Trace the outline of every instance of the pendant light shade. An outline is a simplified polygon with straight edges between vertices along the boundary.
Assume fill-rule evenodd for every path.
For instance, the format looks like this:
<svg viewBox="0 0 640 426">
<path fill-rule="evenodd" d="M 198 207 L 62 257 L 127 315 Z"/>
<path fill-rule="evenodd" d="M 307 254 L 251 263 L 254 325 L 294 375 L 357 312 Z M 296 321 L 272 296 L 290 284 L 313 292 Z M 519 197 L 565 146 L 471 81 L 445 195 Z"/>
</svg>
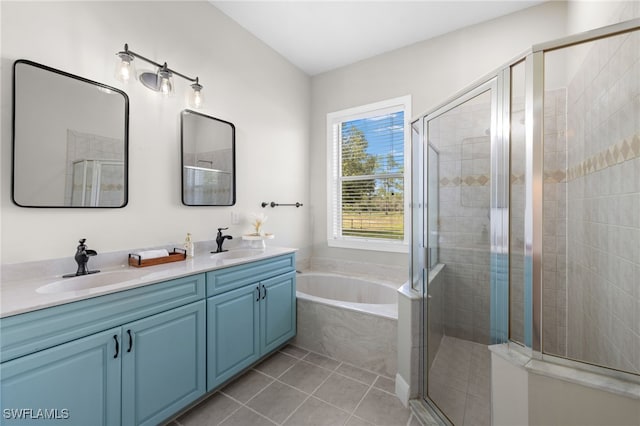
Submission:
<svg viewBox="0 0 640 426">
<path fill-rule="evenodd" d="M 204 102 L 204 97 L 202 92 L 203 86 L 199 82 L 197 77 L 196 82 L 190 86 L 192 90 L 189 94 L 189 98 L 188 103 L 191 107 L 196 109 L 201 108 Z"/>
<path fill-rule="evenodd" d="M 163 67 L 158 70 L 157 77 L 157 90 L 164 96 L 169 96 L 173 95 L 174 89 L 173 77 L 173 73 L 168 70 L 166 62 Z"/>
<path fill-rule="evenodd" d="M 116 53 L 117 59 L 115 70 L 115 75 L 116 79 L 124 83 L 128 82 L 130 79 L 135 78 L 136 74 L 135 68 L 134 57 L 127 50 Z M 125 50 L 127 47 L 125 44 Z"/>
</svg>

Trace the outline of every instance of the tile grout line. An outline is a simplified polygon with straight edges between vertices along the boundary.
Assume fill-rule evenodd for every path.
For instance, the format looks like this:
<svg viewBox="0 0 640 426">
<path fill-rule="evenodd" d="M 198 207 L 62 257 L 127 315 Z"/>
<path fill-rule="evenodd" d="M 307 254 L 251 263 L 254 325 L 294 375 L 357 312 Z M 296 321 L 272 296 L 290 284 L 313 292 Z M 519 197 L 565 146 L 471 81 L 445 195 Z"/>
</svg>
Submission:
<svg viewBox="0 0 640 426">
<path fill-rule="evenodd" d="M 396 395 L 374 385 L 382 377 L 386 379 L 394 380 L 390 378 L 345 362 L 340 361 L 312 351 L 307 351 L 302 357 L 298 357 L 279 350 L 280 354 L 291 358 L 296 361 L 284 370 L 276 377 L 259 370 L 254 367 L 249 371 L 253 370 L 256 373 L 269 379 L 270 381 L 259 389 L 244 403 L 220 389 L 210 396 L 214 396 L 216 392 L 223 396 L 228 398 L 240 405 L 229 414 L 221 420 L 218 424 L 222 424 L 234 415 L 243 407 L 276 425 L 281 425 L 287 422 L 300 408 L 304 404 L 312 397 L 319 401 L 348 415 L 345 420 L 345 424 L 354 417 L 362 419 L 355 415 L 355 411 L 359 408 L 365 398 L 370 392 L 374 388 L 390 395 Z M 306 396 L 298 406 L 284 419 L 282 423 L 278 423 L 247 405 L 275 382 L 301 393 Z M 316 392 L 331 378 L 333 374 L 366 386 L 368 386 L 362 397 L 353 410 L 348 410 L 333 404 L 315 395 Z M 302 361 L 311 366 L 319 368 L 328 373 L 327 377 L 320 383 L 309 393 L 285 382 L 281 380 L 283 376 L 301 362 Z M 365 382 L 338 371 L 342 366 L 348 366 L 353 368 L 370 374 L 374 377 L 371 383 Z M 312 354 L 335 362 L 337 363 L 335 367 L 329 368 L 324 365 L 319 365 L 306 358 Z M 184 426 L 177 418 L 173 420 L 176 426 Z"/>
<path fill-rule="evenodd" d="M 349 420 L 355 416 L 359 418 L 359 419 L 361 418 L 355 415 L 355 414 L 357 410 L 360 406 L 373 387 L 374 387 L 375 379 L 374 382 L 371 384 L 358 403 L 351 414 L 351 415 L 347 420 L 347 424 Z"/>
<path fill-rule="evenodd" d="M 290 345 L 301 350 L 307 351 L 304 357 L 299 359 L 308 362 L 317 366 L 329 370 L 331 369 L 320 365 L 306 359 L 309 355 L 313 354 L 336 362 L 339 364 L 330 371 L 336 372 L 340 366 L 345 365 L 361 370 L 376 376 L 376 378 L 381 377 L 394 381 L 394 378 L 379 373 L 375 371 L 369 370 L 353 364 L 348 363 L 350 362 L 341 361 L 323 354 L 306 349 L 294 345 Z M 350 378 L 366 385 L 368 385 L 368 383 L 359 380 L 341 373 L 337 373 L 349 378 Z M 284 352 L 283 353 L 287 355 L 292 356 Z"/>
<path fill-rule="evenodd" d="M 242 405 L 240 405 L 228 415 L 219 422 L 218 421 L 218 425 L 221 424 L 232 416 L 242 408 Z M 225 396 L 227 396 L 226 394 Z"/>
<path fill-rule="evenodd" d="M 282 424 L 286 423 L 295 413 L 309 398 L 313 397 L 326 404 L 350 415 L 346 420 L 345 425 L 353 417 L 360 418 L 354 414 L 357 409 L 361 404 L 365 397 L 369 394 L 370 390 L 374 388 L 383 392 L 389 395 L 396 396 L 394 394 L 375 386 L 378 378 L 383 377 L 390 380 L 392 379 L 348 363 L 340 361 L 334 359 L 312 351 L 308 351 L 303 358 L 297 358 L 283 352 L 283 354 L 299 360 L 282 373 L 274 380 L 304 394 L 308 395 L 292 412 L 283 422 Z M 352 411 L 348 411 L 314 395 L 315 392 L 330 378 L 332 374 L 338 375 L 364 385 L 368 387 L 363 396 Z M 283 375 L 301 361 L 303 361 L 316 367 L 320 368 L 329 372 L 329 376 L 325 379 L 310 393 L 304 391 L 286 383 L 280 380 Z M 360 380 L 344 374 L 337 370 L 344 365 L 349 366 L 354 368 L 371 374 L 375 376 L 370 384 Z M 306 359 L 312 353 L 340 363 L 332 369 L 319 365 Z"/>
<path fill-rule="evenodd" d="M 275 422 L 275 421 L 260 413 L 254 409 L 246 405 L 243 405 L 243 407 L 255 413 L 261 417 L 265 419 L 274 425 L 279 425 L 279 424 Z"/>
<path fill-rule="evenodd" d="M 464 400 L 465 400 L 463 408 L 462 419 L 462 424 L 464 425 L 466 420 L 467 414 L 467 406 L 469 398 L 469 389 L 471 374 L 471 367 L 473 355 L 473 345 L 469 351 L 468 372 L 465 382 L 466 385 L 464 394 L 465 396 Z"/>
<path fill-rule="evenodd" d="M 247 404 L 251 401 L 259 394 L 263 391 L 269 386 L 274 383 L 277 379 L 272 377 L 273 376 L 265 375 L 270 381 L 264 386 L 257 391 L 255 392 L 256 393 L 245 402 L 244 403 L 228 394 L 223 392 L 223 393 L 239 403 L 243 405 Z M 256 372 L 258 372 L 257 369 Z M 263 374 L 265 373 L 260 373 Z"/>
<path fill-rule="evenodd" d="M 227 397 L 240 404 L 240 406 L 231 413 L 220 422 L 218 424 L 222 423 L 228 419 L 243 407 L 244 407 L 266 419 L 274 424 L 278 424 L 264 415 L 255 410 L 249 406 L 247 404 L 254 399 L 268 387 L 272 384 L 277 381 L 281 383 L 277 378 L 259 370 L 252 368 L 248 371 L 254 371 L 272 380 L 264 386 L 259 390 L 248 400 L 244 403 L 230 395 L 226 393 L 222 390 L 216 391 Z M 292 365 L 287 368 L 281 373 L 277 376 L 280 377 L 283 375 L 297 364 L 301 360 L 298 358 L 287 354 L 277 351 L 296 360 Z"/>
<path fill-rule="evenodd" d="M 317 386 L 313 390 L 292 412 L 282 423 L 283 424 L 291 418 L 304 403 L 313 396 L 314 392 L 316 392 L 331 376 L 331 371 L 330 374 Z M 293 386 L 287 384 L 283 382 L 280 382 L 291 387 L 301 392 L 305 393 L 305 392 Z M 321 398 L 316 398 L 323 402 L 327 402 L 320 399 Z M 341 410 L 344 411 L 346 410 Z"/>
</svg>

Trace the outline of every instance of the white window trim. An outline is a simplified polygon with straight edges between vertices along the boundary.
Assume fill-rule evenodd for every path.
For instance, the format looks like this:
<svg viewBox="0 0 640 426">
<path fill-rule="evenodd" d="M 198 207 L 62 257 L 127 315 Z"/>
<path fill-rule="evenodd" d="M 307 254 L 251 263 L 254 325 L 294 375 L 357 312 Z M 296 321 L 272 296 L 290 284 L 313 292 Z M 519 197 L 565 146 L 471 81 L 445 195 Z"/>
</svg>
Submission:
<svg viewBox="0 0 640 426">
<path fill-rule="evenodd" d="M 334 112 L 327 114 L 326 132 L 327 144 L 327 242 L 329 247 L 334 247 L 391 252 L 408 253 L 409 249 L 411 224 L 410 220 L 411 182 L 411 129 L 410 125 L 411 115 L 411 95 L 404 96 Z M 335 194 L 339 187 L 339 172 L 341 168 L 341 162 L 339 156 L 339 139 L 335 133 L 338 129 L 341 122 L 354 120 L 377 114 L 383 114 L 387 112 L 396 111 L 402 107 L 404 113 L 404 241 L 396 241 L 356 237 L 343 237 L 337 235 L 338 222 L 332 211 L 340 206 L 334 206 L 335 200 L 339 203 L 340 197 Z"/>
</svg>

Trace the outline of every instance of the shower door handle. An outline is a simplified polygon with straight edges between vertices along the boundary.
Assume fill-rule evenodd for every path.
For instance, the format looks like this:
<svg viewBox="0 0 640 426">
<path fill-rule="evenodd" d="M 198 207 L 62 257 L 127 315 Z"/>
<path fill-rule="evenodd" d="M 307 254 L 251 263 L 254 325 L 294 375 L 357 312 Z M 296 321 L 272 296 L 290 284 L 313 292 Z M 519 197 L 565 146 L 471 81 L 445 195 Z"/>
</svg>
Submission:
<svg viewBox="0 0 640 426">
<path fill-rule="evenodd" d="M 430 266 L 430 250 L 427 246 L 423 247 L 423 257 L 424 265 L 425 269 L 429 270 Z"/>
</svg>

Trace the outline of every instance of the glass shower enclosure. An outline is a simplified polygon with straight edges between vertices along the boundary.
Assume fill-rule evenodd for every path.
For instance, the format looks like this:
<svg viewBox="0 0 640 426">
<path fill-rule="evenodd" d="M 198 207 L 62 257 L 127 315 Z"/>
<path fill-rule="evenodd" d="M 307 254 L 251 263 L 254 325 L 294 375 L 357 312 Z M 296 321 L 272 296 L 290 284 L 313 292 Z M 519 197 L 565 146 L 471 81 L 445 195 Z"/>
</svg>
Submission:
<svg viewBox="0 0 640 426">
<path fill-rule="evenodd" d="M 116 207 L 121 206 L 124 202 L 124 192 L 123 188 L 124 176 L 124 162 L 115 160 L 77 160 L 72 163 L 71 192 L 70 190 L 71 200 L 70 205 L 73 207 Z"/>
<path fill-rule="evenodd" d="M 640 156 L 640 20 L 635 20 L 538 46 L 412 123 L 412 287 L 422 295 L 420 398 L 447 425 L 491 425 L 490 345 L 504 343 L 530 357 L 568 365 L 640 382 Z"/>
<path fill-rule="evenodd" d="M 414 123 L 414 143 L 422 148 L 414 147 L 414 169 L 427 165 L 422 175 L 425 201 L 422 211 L 414 215 L 414 226 L 422 221 L 423 237 L 414 240 L 414 252 L 425 252 L 423 279 L 418 284 L 424 293 L 424 316 L 423 339 L 426 343 L 422 360 L 422 392 L 441 416 L 454 424 L 463 424 L 464 419 L 477 425 L 490 424 L 490 359 L 487 345 L 499 341 L 491 325 L 492 284 L 491 279 L 491 187 L 495 179 L 492 175 L 492 144 L 496 145 L 497 107 L 497 81 L 494 77 L 451 101 Z"/>
</svg>

